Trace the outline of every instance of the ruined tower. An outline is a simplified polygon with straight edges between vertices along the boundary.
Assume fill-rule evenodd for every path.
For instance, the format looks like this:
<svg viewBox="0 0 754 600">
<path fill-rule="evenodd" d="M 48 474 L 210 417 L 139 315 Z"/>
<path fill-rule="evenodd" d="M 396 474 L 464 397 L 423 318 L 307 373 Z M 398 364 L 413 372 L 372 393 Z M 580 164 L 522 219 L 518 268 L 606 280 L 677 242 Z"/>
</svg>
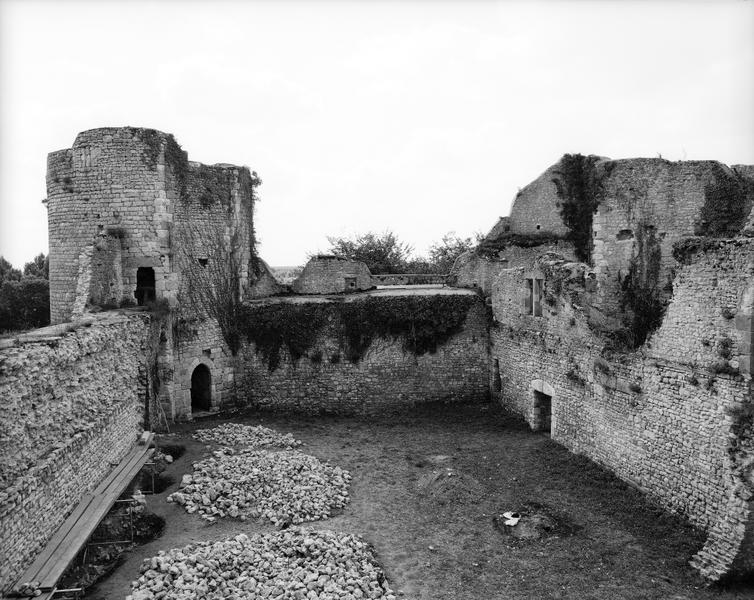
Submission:
<svg viewBox="0 0 754 600">
<path fill-rule="evenodd" d="M 190 161 L 172 136 L 152 129 L 123 127 L 94 129 L 79 133 L 71 148 L 48 154 L 47 197 L 50 255 L 51 322 L 58 323 L 80 317 L 88 306 L 112 307 L 166 299 L 172 307 L 177 304 L 181 281 L 181 271 L 187 260 L 210 261 L 208 235 L 217 231 L 226 236 L 229 228 L 242 237 L 242 280 L 246 282 L 253 253 L 253 180 L 248 168 L 224 164 L 209 166 Z"/>
</svg>

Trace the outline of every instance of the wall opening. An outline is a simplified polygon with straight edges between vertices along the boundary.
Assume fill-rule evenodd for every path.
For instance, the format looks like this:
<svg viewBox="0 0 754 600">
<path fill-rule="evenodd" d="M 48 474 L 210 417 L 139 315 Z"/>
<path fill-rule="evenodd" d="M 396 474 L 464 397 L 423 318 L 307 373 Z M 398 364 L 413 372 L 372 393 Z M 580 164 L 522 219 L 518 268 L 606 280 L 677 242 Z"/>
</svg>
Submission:
<svg viewBox="0 0 754 600">
<path fill-rule="evenodd" d="M 527 278 L 526 280 L 525 313 L 535 316 L 542 316 L 542 301 L 544 284 L 544 280 L 539 278 Z"/>
<path fill-rule="evenodd" d="M 499 393 L 502 389 L 502 383 L 499 364 L 499 359 L 494 359 L 493 383 L 493 391 Z"/>
<path fill-rule="evenodd" d="M 211 404 L 211 373 L 208 367 L 203 364 L 199 364 L 194 370 L 191 377 L 191 406 L 192 412 L 203 411 L 209 411 Z"/>
<path fill-rule="evenodd" d="M 540 431 L 551 435 L 552 417 L 552 396 L 535 390 L 533 392 L 533 405 L 531 427 L 534 431 Z"/>
<path fill-rule="evenodd" d="M 142 306 L 155 300 L 155 275 L 153 267 L 139 267 L 137 270 L 137 285 L 135 295 L 138 305 Z"/>
</svg>

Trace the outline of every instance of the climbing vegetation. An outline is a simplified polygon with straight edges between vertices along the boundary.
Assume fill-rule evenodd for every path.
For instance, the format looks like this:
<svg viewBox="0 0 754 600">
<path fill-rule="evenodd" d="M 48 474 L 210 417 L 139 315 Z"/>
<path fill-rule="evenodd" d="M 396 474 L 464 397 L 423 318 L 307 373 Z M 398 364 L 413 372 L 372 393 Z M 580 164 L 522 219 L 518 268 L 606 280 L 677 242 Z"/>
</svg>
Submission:
<svg viewBox="0 0 754 600">
<path fill-rule="evenodd" d="M 262 356 L 270 371 L 277 369 L 281 359 L 280 351 L 285 347 L 295 362 L 306 355 L 316 363 L 322 363 L 322 351 L 314 347 L 325 329 L 338 340 L 338 353 L 331 354 L 330 363 L 338 363 L 341 354 L 352 363 L 359 362 L 376 339 L 400 341 L 404 350 L 418 356 L 427 353 L 433 353 L 451 337 L 462 329 L 469 308 L 480 299 L 471 295 L 375 297 L 350 302 L 253 304 L 244 306 L 238 330 L 247 341 L 254 344 L 256 352 Z"/>
</svg>

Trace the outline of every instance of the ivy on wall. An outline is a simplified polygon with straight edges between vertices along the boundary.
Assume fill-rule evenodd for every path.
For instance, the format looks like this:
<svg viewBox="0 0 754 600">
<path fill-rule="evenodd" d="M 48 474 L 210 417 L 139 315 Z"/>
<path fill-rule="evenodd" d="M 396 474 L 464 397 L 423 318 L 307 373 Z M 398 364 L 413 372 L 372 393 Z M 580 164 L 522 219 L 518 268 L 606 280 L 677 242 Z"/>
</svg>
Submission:
<svg viewBox="0 0 754 600">
<path fill-rule="evenodd" d="M 747 202 L 747 187 L 737 173 L 732 176 L 722 170 L 721 165 L 716 165 L 716 174 L 712 182 L 705 184 L 704 190 L 705 202 L 701 210 L 700 221 L 697 225 L 695 232 L 696 235 L 715 237 L 733 237 L 741 230 L 746 220 L 751 204 Z"/>
<path fill-rule="evenodd" d="M 598 173 L 594 167 L 599 158 L 595 156 L 584 156 L 580 154 L 565 154 L 560 162 L 560 168 L 556 171 L 557 177 L 552 179 L 561 202 L 561 218 L 569 230 L 567 237 L 574 245 L 576 257 L 583 262 L 590 262 L 593 245 L 592 236 L 592 226 L 593 216 L 599 205 L 604 195 L 603 182 L 604 177 Z"/>
<path fill-rule="evenodd" d="M 248 342 L 254 343 L 256 351 L 265 361 L 270 371 L 277 369 L 281 359 L 280 352 L 285 346 L 294 362 L 305 356 L 320 357 L 314 362 L 321 362 L 321 351 L 312 351 L 324 327 L 331 328 L 346 359 L 353 363 L 359 362 L 376 339 L 400 341 L 404 350 L 418 356 L 427 353 L 433 353 L 451 337 L 461 331 L 469 309 L 480 299 L 474 295 L 438 295 L 436 296 L 370 297 L 361 300 L 348 302 L 251 304 L 243 307 L 239 331 Z"/>
<path fill-rule="evenodd" d="M 496 257 L 499 252 L 510 246 L 528 248 L 535 247 L 547 244 L 554 244 L 564 239 L 564 236 L 549 232 L 539 232 L 531 234 L 523 234 L 510 232 L 506 232 L 493 239 L 485 239 L 477 246 L 476 251 L 479 255 L 490 258 Z"/>
<path fill-rule="evenodd" d="M 479 300 L 476 296 L 466 295 L 440 295 L 428 296 L 369 297 L 362 301 L 345 303 L 341 306 L 340 317 L 342 321 L 346 358 L 352 362 L 359 362 L 375 338 L 389 339 L 395 341 L 401 340 L 404 350 L 418 356 L 427 353 L 433 353 L 451 337 L 462 329 L 468 311 L 473 304 Z"/>
<path fill-rule="evenodd" d="M 662 253 L 659 239 L 654 226 L 646 223 L 639 223 L 636 232 L 637 253 L 631 262 L 628 274 L 622 283 L 622 306 L 627 310 L 627 345 L 631 348 L 636 348 L 642 345 L 650 334 L 661 326 L 667 306 L 667 302 L 662 293 L 666 291 L 672 293 L 672 289 L 662 290 L 660 279 Z"/>
<path fill-rule="evenodd" d="M 306 356 L 313 347 L 323 327 L 327 322 L 328 313 L 331 309 L 328 305 L 316 303 L 275 303 L 277 304 L 245 305 L 241 306 L 238 332 L 249 342 L 253 342 L 257 353 L 261 355 L 271 372 L 276 370 L 281 362 L 280 351 L 284 346 L 294 361 L 298 361 L 301 357 Z"/>
</svg>

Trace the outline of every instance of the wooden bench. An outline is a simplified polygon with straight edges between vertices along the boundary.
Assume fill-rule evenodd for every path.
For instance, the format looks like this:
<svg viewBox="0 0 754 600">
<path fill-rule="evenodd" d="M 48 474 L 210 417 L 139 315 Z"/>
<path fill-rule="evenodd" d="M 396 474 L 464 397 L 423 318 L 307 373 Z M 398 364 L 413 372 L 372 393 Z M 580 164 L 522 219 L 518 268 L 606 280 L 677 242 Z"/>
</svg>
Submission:
<svg viewBox="0 0 754 600">
<path fill-rule="evenodd" d="M 86 493 L 73 511 L 59 528 L 33 563 L 20 577 L 13 590 L 17 590 L 29 582 L 36 582 L 36 588 L 43 594 L 34 598 L 51 598 L 56 592 L 56 584 L 99 524 L 126 488 L 137 475 L 154 451 L 151 447 L 154 436 L 152 432 L 144 432 L 137 444 L 126 456 L 91 493 Z M 26 594 L 16 592 L 15 596 L 32 597 Z"/>
</svg>

